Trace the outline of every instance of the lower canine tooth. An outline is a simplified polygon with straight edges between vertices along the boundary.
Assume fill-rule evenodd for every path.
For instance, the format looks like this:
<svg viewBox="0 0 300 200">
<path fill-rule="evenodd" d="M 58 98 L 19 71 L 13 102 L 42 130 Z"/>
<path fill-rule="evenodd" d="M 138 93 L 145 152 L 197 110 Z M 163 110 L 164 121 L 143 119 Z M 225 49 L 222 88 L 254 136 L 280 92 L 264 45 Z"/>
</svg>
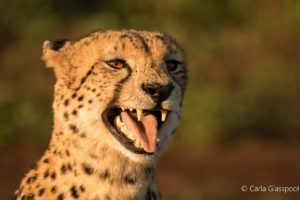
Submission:
<svg viewBox="0 0 300 200">
<path fill-rule="evenodd" d="M 137 118 L 139 122 L 141 119 L 143 110 L 141 109 L 136 109 L 137 114 Z"/>
<path fill-rule="evenodd" d="M 166 110 L 161 110 L 161 120 L 164 122 L 167 116 L 167 112 L 169 111 Z"/>
</svg>

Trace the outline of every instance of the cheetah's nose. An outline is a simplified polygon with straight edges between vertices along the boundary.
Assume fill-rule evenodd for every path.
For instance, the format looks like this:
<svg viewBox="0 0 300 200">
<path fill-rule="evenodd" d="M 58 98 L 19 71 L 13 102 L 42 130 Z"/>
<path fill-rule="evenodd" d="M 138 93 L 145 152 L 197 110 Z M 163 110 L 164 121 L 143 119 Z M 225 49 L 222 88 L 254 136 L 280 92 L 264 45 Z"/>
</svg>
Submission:
<svg viewBox="0 0 300 200">
<path fill-rule="evenodd" d="M 152 98 L 158 105 L 169 97 L 171 92 L 174 88 L 173 84 L 171 83 L 166 84 L 168 85 L 163 85 L 156 83 L 148 84 L 144 84 L 144 82 L 141 86 L 141 87 L 145 93 L 149 94 Z"/>
</svg>

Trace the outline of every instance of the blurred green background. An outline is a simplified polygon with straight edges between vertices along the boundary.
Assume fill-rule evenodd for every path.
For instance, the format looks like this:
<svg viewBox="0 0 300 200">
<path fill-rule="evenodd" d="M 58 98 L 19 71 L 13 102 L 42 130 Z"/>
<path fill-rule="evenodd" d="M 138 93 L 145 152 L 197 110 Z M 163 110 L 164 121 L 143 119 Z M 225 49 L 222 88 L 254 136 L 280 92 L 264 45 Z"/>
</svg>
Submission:
<svg viewBox="0 0 300 200">
<path fill-rule="evenodd" d="M 25 1 L 13 0 L 0 0 L 0 151 L 1 161 L 0 199 L 8 199 L 29 167 L 41 154 L 46 147 L 51 132 L 52 120 L 51 104 L 53 97 L 54 76 L 51 70 L 44 68 L 40 59 L 43 40 L 62 38 L 76 39 L 88 33 L 101 29 L 110 29 L 131 28 L 164 31 L 175 37 L 185 50 L 189 63 L 189 84 L 183 110 L 182 122 L 173 144 L 162 158 L 158 172 L 158 180 L 164 199 L 202 199 L 209 200 L 260 199 L 264 200 L 299 199 L 300 193 L 253 193 L 239 191 L 242 185 L 263 185 L 292 186 L 300 184 L 300 83 L 300 1 L 294 0 L 171 0 L 126 1 L 116 0 L 107 1 L 95 0 L 86 1 L 82 0 L 29 0 Z"/>
</svg>

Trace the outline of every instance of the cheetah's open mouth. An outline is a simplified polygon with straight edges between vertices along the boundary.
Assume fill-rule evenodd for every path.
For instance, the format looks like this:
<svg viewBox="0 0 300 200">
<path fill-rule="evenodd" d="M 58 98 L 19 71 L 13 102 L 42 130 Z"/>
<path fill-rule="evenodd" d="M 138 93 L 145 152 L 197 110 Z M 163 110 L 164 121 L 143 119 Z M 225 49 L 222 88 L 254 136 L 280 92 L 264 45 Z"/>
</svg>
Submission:
<svg viewBox="0 0 300 200">
<path fill-rule="evenodd" d="M 158 130 L 167 116 L 167 110 L 151 110 L 131 109 L 127 109 L 116 107 L 112 107 L 104 111 L 102 115 L 103 120 L 106 126 L 124 147 L 131 151 L 135 153 L 142 154 L 151 154 L 155 153 L 157 145 L 159 141 L 158 134 Z"/>
</svg>

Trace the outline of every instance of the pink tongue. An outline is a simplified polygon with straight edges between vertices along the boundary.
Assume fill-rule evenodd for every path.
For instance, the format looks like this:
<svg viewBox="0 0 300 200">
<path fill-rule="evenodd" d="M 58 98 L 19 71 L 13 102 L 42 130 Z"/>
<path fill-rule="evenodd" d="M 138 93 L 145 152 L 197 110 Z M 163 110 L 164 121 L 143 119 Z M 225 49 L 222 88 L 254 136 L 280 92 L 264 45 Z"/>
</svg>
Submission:
<svg viewBox="0 0 300 200">
<path fill-rule="evenodd" d="M 137 120 L 129 115 L 126 111 L 122 112 L 121 113 L 121 118 L 122 120 L 125 124 L 127 129 L 133 133 L 136 139 L 140 141 L 141 145 L 146 152 L 152 153 L 156 151 L 156 143 L 158 131 L 157 128 L 157 122 L 156 117 L 150 114 L 143 116 L 142 115 L 141 122 L 144 127 L 145 132 L 144 133 L 143 129 Z"/>
</svg>

